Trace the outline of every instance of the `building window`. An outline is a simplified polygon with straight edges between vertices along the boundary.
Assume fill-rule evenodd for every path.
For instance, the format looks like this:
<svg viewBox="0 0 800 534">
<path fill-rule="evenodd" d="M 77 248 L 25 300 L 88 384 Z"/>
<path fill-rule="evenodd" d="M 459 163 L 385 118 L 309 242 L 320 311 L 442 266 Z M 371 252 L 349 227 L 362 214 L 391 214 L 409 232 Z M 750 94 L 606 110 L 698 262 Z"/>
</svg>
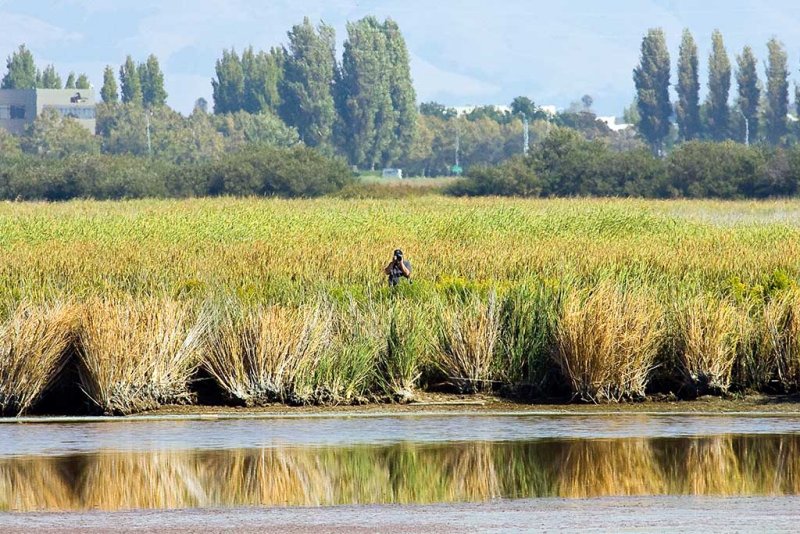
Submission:
<svg viewBox="0 0 800 534">
<path fill-rule="evenodd" d="M 26 111 L 25 106 L 21 105 L 10 105 L 10 119 L 25 119 Z"/>
<path fill-rule="evenodd" d="M 5 120 L 10 119 L 10 106 L 8 105 L 0 105 L 0 120 Z"/>
<path fill-rule="evenodd" d="M 45 106 L 44 109 L 52 109 L 58 112 L 63 117 L 70 117 L 78 119 L 87 120 L 95 119 L 95 108 L 90 106 Z"/>
</svg>

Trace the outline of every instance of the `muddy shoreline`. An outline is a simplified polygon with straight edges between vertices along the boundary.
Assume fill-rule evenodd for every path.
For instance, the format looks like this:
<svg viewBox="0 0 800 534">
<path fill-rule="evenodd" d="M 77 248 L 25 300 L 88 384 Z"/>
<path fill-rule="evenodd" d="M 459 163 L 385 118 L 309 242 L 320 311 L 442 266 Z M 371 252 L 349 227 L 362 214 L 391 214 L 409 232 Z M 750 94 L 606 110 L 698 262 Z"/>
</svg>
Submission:
<svg viewBox="0 0 800 534">
<path fill-rule="evenodd" d="M 168 417 L 200 418 L 205 417 L 245 417 L 294 416 L 303 417 L 391 415 L 462 414 L 573 414 L 577 415 L 598 414 L 752 414 L 777 415 L 800 414 L 800 395 L 763 395 L 757 394 L 725 398 L 712 396 L 701 397 L 693 400 L 651 399 L 640 402 L 608 403 L 598 404 L 558 402 L 527 403 L 490 395 L 466 395 L 435 393 L 420 393 L 412 403 L 372 403 L 359 405 L 305 406 L 292 406 L 277 403 L 272 405 L 256 407 L 197 405 L 171 405 L 129 416 L 57 416 L 42 414 L 23 417 L 2 417 L 0 422 L 31 421 L 53 419 L 77 421 L 86 420 L 117 420 Z"/>
<path fill-rule="evenodd" d="M 549 531 L 581 531 L 696 532 L 699 526 L 709 531 L 731 531 L 753 529 L 772 532 L 794 532 L 800 517 L 800 497 L 722 497 L 656 496 L 652 497 L 609 497 L 582 499 L 545 498 L 539 499 L 499 500 L 481 503 L 418 505 L 364 505 L 324 507 L 224 508 L 163 511 L 143 510 L 122 512 L 46 513 L 0 514 L 0 532 L 72 532 L 79 529 L 90 532 L 165 532 L 170 533 L 257 532 L 271 531 L 290 532 L 408 532 L 498 532 L 538 530 Z"/>
</svg>

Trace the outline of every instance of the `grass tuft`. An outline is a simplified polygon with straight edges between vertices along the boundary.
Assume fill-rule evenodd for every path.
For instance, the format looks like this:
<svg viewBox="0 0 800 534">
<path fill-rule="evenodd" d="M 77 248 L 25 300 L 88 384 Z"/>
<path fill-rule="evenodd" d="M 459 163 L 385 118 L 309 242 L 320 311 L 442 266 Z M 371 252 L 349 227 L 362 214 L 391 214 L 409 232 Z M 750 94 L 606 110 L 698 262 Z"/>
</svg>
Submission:
<svg viewBox="0 0 800 534">
<path fill-rule="evenodd" d="M 23 303 L 10 312 L 10 316 L 0 323 L 0 413 L 19 415 L 29 410 L 41 396 L 61 370 L 66 363 L 68 348 L 73 341 L 77 319 L 76 307 L 68 303 L 42 304 L 38 305 Z"/>
<path fill-rule="evenodd" d="M 557 340 L 556 361 L 565 377 L 569 380 L 574 396 L 586 401 L 640 399 L 644 397 L 646 385 L 662 340 L 663 328 L 662 314 L 659 307 L 649 295 L 639 292 L 625 292 L 611 283 L 603 282 L 588 292 L 573 289 L 565 295 L 560 319 L 557 328 Z"/>
<path fill-rule="evenodd" d="M 79 334 L 80 376 L 83 389 L 89 397 L 105 414 L 128 414 L 155 408 L 163 404 L 186 403 L 191 400 L 189 382 L 199 363 L 206 323 L 202 315 L 197 319 L 187 304 L 167 299 L 96 299 L 85 302 Z"/>
</svg>

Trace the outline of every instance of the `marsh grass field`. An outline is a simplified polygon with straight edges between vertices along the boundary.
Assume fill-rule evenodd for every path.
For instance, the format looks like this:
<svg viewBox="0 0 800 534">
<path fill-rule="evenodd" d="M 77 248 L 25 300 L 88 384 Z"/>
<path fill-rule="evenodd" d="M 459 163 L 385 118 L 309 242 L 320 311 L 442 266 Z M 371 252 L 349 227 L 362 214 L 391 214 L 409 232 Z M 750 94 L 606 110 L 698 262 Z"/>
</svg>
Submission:
<svg viewBox="0 0 800 534">
<path fill-rule="evenodd" d="M 54 406 L 124 415 L 168 404 L 209 402 L 256 406 L 270 403 L 327 404 L 408 401 L 419 391 L 443 388 L 463 392 L 493 392 L 528 400 L 556 397 L 585 401 L 639 400 L 656 391 L 684 397 L 735 392 L 792 393 L 800 384 L 800 201 L 740 202 L 695 201 L 458 199 L 420 192 L 386 199 L 330 198 L 311 200 L 245 199 L 148 200 L 119 202 L 7 203 L 0 205 L 0 407 L 9 416 Z M 414 283 L 391 292 L 381 272 L 396 247 L 402 248 L 414 266 Z"/>
</svg>

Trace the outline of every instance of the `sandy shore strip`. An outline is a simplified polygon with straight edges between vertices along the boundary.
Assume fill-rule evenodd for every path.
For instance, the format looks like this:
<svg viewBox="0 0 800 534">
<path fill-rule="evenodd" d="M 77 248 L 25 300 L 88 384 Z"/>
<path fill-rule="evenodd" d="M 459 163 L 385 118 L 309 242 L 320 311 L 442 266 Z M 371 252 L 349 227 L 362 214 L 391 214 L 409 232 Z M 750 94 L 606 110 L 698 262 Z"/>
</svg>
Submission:
<svg viewBox="0 0 800 534">
<path fill-rule="evenodd" d="M 516 402 L 500 397 L 484 395 L 426 394 L 420 396 L 419 401 L 407 404 L 375 403 L 360 405 L 316 406 L 291 406 L 280 404 L 258 407 L 210 406 L 200 405 L 173 405 L 129 416 L 57 416 L 39 415 L 16 417 L 0 417 L 0 423 L 91 422 L 112 421 L 183 420 L 260 418 L 367 417 L 378 417 L 412 415 L 526 415 L 620 415 L 629 414 L 652 415 L 666 414 L 675 415 L 767 415 L 800 416 L 800 396 L 756 395 L 726 398 L 708 396 L 693 400 L 673 401 L 655 400 L 633 403 L 612 403 L 596 404 L 574 403 L 535 403 Z"/>
<path fill-rule="evenodd" d="M 79 529 L 90 532 L 159 532 L 182 533 L 245 532 L 332 532 L 339 533 L 384 532 L 494 532 L 527 531 L 663 532 L 730 531 L 795 532 L 800 521 L 800 497 L 713 497 L 653 496 L 649 497 L 609 497 L 590 499 L 559 499 L 553 498 L 491 501 L 484 503 L 417 505 L 387 505 L 280 508 L 245 508 L 154 511 L 0 514 L 0 532 L 72 532 Z"/>
</svg>

